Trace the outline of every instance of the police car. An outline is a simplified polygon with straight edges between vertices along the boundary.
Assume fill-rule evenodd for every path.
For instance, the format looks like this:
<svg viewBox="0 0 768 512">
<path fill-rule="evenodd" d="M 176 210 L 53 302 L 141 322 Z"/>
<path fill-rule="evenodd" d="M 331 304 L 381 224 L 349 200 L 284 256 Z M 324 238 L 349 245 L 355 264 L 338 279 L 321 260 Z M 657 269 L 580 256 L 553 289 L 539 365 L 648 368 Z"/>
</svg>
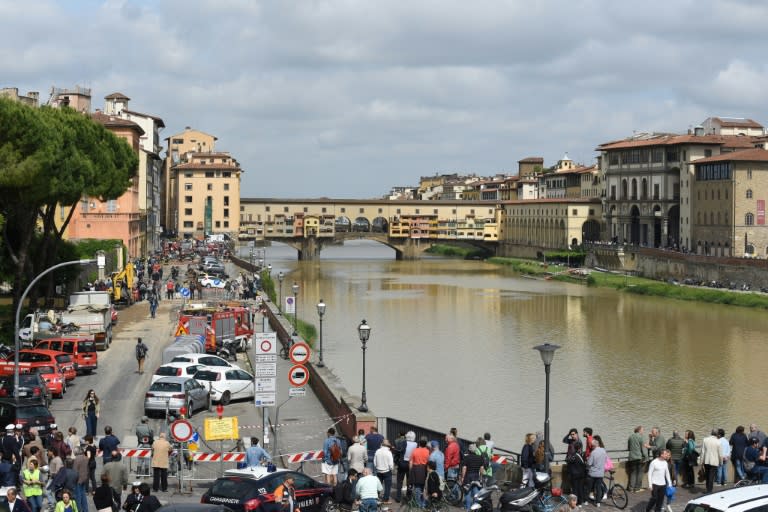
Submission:
<svg viewBox="0 0 768 512">
<path fill-rule="evenodd" d="M 762 484 L 736 488 L 710 494 L 689 501 L 684 512 L 762 512 L 768 509 L 768 484 Z"/>
<path fill-rule="evenodd" d="M 275 503 L 274 492 L 289 476 L 294 478 L 296 505 L 303 512 L 326 512 L 326 507 L 332 506 L 332 487 L 327 484 L 318 481 L 303 473 L 282 469 L 277 469 L 271 472 L 265 467 L 260 466 L 252 468 L 226 470 L 223 477 L 218 478 L 202 496 L 201 503 L 216 504 L 223 505 L 236 512 L 281 512 L 281 503 Z"/>
</svg>

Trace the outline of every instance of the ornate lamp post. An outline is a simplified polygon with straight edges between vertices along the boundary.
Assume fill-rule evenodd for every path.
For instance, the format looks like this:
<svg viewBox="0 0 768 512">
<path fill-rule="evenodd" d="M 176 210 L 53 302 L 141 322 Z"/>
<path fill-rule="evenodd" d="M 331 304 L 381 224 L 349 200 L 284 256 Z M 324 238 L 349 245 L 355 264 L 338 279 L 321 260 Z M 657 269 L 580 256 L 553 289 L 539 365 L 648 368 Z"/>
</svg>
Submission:
<svg viewBox="0 0 768 512">
<path fill-rule="evenodd" d="M 549 449 L 550 443 L 549 439 L 550 425 L 549 402 L 550 390 L 550 368 L 554 357 L 555 351 L 561 347 L 558 345 L 547 343 L 532 347 L 539 351 L 543 364 L 544 362 L 546 380 L 545 389 L 545 421 L 544 425 L 545 461 L 545 472 L 549 473 Z"/>
<path fill-rule="evenodd" d="M 357 409 L 361 412 L 367 412 L 368 410 L 366 395 L 366 345 L 368 340 L 369 340 L 371 328 L 366 322 L 364 318 L 358 327 L 359 338 L 362 344 L 363 363 L 362 384 L 361 406 Z"/>
<path fill-rule="evenodd" d="M 298 306 L 297 297 L 299 290 L 299 286 L 295 281 L 292 286 L 293 295 L 294 301 L 294 335 L 298 334 L 297 333 L 298 325 Z"/>
<path fill-rule="evenodd" d="M 319 367 L 324 367 L 323 356 L 323 319 L 326 309 L 326 305 L 321 298 L 320 301 L 317 305 L 317 310 L 319 317 L 320 322 L 319 339 L 320 344 L 319 353 L 319 361 L 317 365 Z"/>
<path fill-rule="evenodd" d="M 33 279 L 24 291 L 20 298 L 15 314 L 15 321 L 14 330 L 15 344 L 14 367 L 14 388 L 13 395 L 15 399 L 19 399 L 19 359 L 20 341 L 19 337 L 20 323 L 20 313 L 25 299 L 32 287 L 45 275 L 59 268 L 72 265 L 86 265 L 96 263 L 100 271 L 104 269 L 106 262 L 105 252 L 98 251 L 95 259 L 86 259 L 63 262 L 50 267 L 39 274 Z"/>
<path fill-rule="evenodd" d="M 282 285 L 284 278 L 284 274 L 281 270 L 278 274 L 279 288 L 279 308 L 278 306 L 279 313 L 282 313 Z"/>
</svg>

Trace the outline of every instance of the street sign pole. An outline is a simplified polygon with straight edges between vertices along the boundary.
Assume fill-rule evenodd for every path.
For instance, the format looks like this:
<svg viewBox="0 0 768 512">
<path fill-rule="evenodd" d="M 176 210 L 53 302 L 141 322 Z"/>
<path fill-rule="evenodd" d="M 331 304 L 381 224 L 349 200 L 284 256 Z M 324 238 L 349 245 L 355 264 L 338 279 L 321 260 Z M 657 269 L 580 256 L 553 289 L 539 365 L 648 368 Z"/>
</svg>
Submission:
<svg viewBox="0 0 768 512">
<path fill-rule="evenodd" d="M 272 452 L 273 460 L 277 455 L 278 443 L 279 421 L 279 412 L 280 408 L 288 402 L 292 398 L 290 395 L 286 400 L 276 407 L 275 424 L 274 440 L 275 440 Z"/>
</svg>

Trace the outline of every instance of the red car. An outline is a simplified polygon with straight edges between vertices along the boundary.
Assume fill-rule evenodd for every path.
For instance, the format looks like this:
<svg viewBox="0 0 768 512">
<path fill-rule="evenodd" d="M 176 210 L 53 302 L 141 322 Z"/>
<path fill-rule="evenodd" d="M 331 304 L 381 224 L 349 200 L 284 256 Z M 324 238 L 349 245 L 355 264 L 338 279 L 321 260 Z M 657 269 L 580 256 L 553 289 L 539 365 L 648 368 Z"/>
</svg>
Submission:
<svg viewBox="0 0 768 512">
<path fill-rule="evenodd" d="M 19 352 L 19 361 L 26 363 L 41 363 L 50 366 L 58 366 L 63 374 L 67 382 L 74 380 L 77 374 L 77 368 L 70 354 L 53 350 L 37 349 L 24 349 Z"/>
<path fill-rule="evenodd" d="M 52 364 L 44 362 L 23 362 L 19 364 L 19 374 L 39 373 L 45 382 L 47 388 L 51 395 L 57 397 L 62 398 L 66 390 L 66 379 L 57 362 Z M 0 362 L 0 375 L 9 376 L 13 376 L 15 367 L 13 360 L 9 361 L 4 361 Z"/>
</svg>

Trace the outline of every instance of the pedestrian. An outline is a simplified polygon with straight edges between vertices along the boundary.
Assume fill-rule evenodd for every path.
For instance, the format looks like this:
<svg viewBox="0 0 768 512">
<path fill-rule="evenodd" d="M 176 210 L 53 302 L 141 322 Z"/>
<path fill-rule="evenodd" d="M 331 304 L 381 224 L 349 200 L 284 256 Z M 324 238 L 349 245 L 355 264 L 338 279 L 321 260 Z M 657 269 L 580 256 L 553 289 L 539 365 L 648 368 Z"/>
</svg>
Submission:
<svg viewBox="0 0 768 512">
<path fill-rule="evenodd" d="M 667 440 L 666 447 L 671 452 L 671 465 L 673 485 L 677 486 L 680 478 L 682 466 L 683 453 L 686 443 L 684 439 L 680 437 L 678 430 L 673 430 L 671 439 Z"/>
<path fill-rule="evenodd" d="M 525 437 L 524 444 L 521 450 L 520 462 L 523 472 L 523 482 L 527 482 L 527 486 L 533 488 L 535 483 L 534 475 L 535 457 L 535 452 L 534 445 L 536 438 L 535 433 L 528 433 Z"/>
<path fill-rule="evenodd" d="M 731 447 L 731 461 L 734 471 L 734 483 L 746 478 L 746 475 L 743 464 L 744 458 L 744 454 L 749 443 L 746 435 L 744 426 L 736 426 L 735 432 L 730 436 L 729 443 Z"/>
<path fill-rule="evenodd" d="M 696 449 L 695 434 L 690 430 L 686 430 L 684 435 L 685 445 L 683 451 L 683 456 L 681 465 L 682 469 L 684 483 L 683 484 L 683 488 L 690 488 L 694 487 L 695 483 L 693 468 L 698 465 L 698 459 L 699 455 Z"/>
<path fill-rule="evenodd" d="M 372 425 L 369 430 L 369 433 L 365 436 L 367 453 L 368 465 L 373 470 L 373 460 L 375 453 L 381 446 L 384 440 L 384 436 L 379 433 L 377 427 Z"/>
<path fill-rule="evenodd" d="M 135 347 L 135 355 L 137 360 L 138 366 L 137 373 L 142 374 L 144 373 L 144 364 L 148 350 L 147 345 L 143 343 L 142 337 L 138 337 L 136 346 Z"/>
<path fill-rule="evenodd" d="M 94 439 L 92 435 L 87 435 L 84 437 L 85 445 L 84 449 L 87 459 L 88 457 L 89 484 L 86 488 L 86 493 L 93 492 L 97 489 L 95 474 L 97 463 L 96 459 L 97 455 L 97 448 L 94 443 Z"/>
<path fill-rule="evenodd" d="M 416 501 L 419 506 L 424 507 L 424 495 L 423 495 L 427 472 L 427 464 L 429 457 L 429 450 L 427 447 L 427 438 L 422 436 L 419 440 L 417 448 L 412 451 L 410 459 L 409 487 L 412 487 Z"/>
<path fill-rule="evenodd" d="M 427 476 L 425 484 L 425 500 L 429 508 L 433 510 L 438 510 L 439 504 L 442 497 L 442 482 L 436 470 L 437 466 L 436 462 L 433 460 L 429 460 L 427 464 Z"/>
<path fill-rule="evenodd" d="M 97 431 L 97 424 L 100 413 L 100 400 L 94 389 L 90 389 L 87 393 L 82 405 L 82 414 L 86 424 L 86 435 L 94 436 L 95 438 Z"/>
<path fill-rule="evenodd" d="M 392 479 L 392 473 L 394 469 L 394 462 L 391 450 L 391 444 L 388 439 L 384 439 L 381 446 L 374 455 L 374 466 L 377 476 L 383 485 L 383 503 L 386 504 L 390 503 L 390 498 Z"/>
<path fill-rule="evenodd" d="M 377 501 L 379 496 L 383 491 L 383 486 L 379 479 L 372 474 L 370 468 L 366 467 L 363 471 L 363 475 L 358 481 L 355 489 L 357 496 L 360 501 L 359 512 L 376 512 L 378 504 Z"/>
<path fill-rule="evenodd" d="M 442 483 L 445 479 L 445 456 L 440 449 L 440 443 L 436 440 L 432 440 L 429 445 L 430 449 L 429 461 L 434 461 L 436 465 L 435 470 Z"/>
<path fill-rule="evenodd" d="M 724 429 L 720 428 L 717 431 L 717 437 L 721 446 L 722 456 L 720 465 L 718 467 L 716 478 L 716 483 L 722 486 L 726 485 L 728 464 L 731 457 L 731 448 L 730 444 L 726 438 Z"/>
<path fill-rule="evenodd" d="M 326 483 L 334 487 L 337 482 L 337 477 L 339 470 L 339 463 L 341 459 L 341 447 L 339 442 L 335 435 L 335 429 L 332 427 L 327 430 L 327 436 L 323 446 L 323 461 L 321 465 L 321 470 L 324 475 Z"/>
<path fill-rule="evenodd" d="M 364 436 L 359 436 L 355 438 L 355 443 L 348 448 L 347 455 L 349 468 L 354 469 L 358 474 L 362 474 L 364 466 L 366 468 L 367 457 L 366 440 Z"/>
<path fill-rule="evenodd" d="M 31 512 L 29 504 L 22 498 L 18 497 L 16 487 L 9 487 L 6 492 L 6 501 L 4 504 L 4 509 L 13 512 Z"/>
<path fill-rule="evenodd" d="M 409 474 L 411 455 L 418 445 L 415 441 L 416 436 L 413 431 L 408 431 L 405 435 L 405 445 L 398 465 L 398 469 L 396 487 L 396 501 L 401 503 L 402 495 L 402 491 L 404 480 L 409 489 L 412 485 L 412 481 Z"/>
<path fill-rule="evenodd" d="M 155 440 L 152 446 L 152 459 L 151 463 L 153 472 L 153 484 L 152 488 L 154 492 L 162 491 L 167 493 L 168 485 L 168 480 L 169 456 L 172 449 L 171 445 L 166 439 L 165 433 L 160 433 L 157 440 Z"/>
<path fill-rule="evenodd" d="M 140 500 L 140 508 L 141 512 L 154 512 L 159 509 L 162 505 L 156 496 L 150 494 L 150 485 L 144 482 L 140 484 L 139 488 Z"/>
<path fill-rule="evenodd" d="M 23 470 L 22 475 L 23 492 L 26 499 L 32 512 L 39 512 L 42 507 L 43 483 L 42 485 L 41 474 L 38 466 L 38 462 L 35 458 L 29 461 L 27 468 Z"/>
<path fill-rule="evenodd" d="M 259 446 L 259 439 L 256 437 L 251 437 L 251 445 L 246 451 L 246 463 L 248 467 L 256 467 L 268 464 L 272 461 L 271 457 L 268 452 Z"/>
<path fill-rule="evenodd" d="M 77 450 L 80 448 L 81 441 L 79 436 L 77 435 L 77 431 L 76 427 L 72 426 L 68 428 L 68 435 L 65 440 L 66 443 L 70 450 L 70 453 L 76 455 Z M 80 508 L 80 512 L 84 512 L 82 508 Z"/>
<path fill-rule="evenodd" d="M 157 289 L 153 288 L 149 295 L 149 306 L 151 318 L 155 318 L 158 305 L 158 300 Z"/>
<path fill-rule="evenodd" d="M 608 457 L 606 450 L 600 446 L 599 440 L 592 438 L 592 449 L 587 460 L 588 474 L 591 480 L 591 489 L 593 494 L 595 505 L 599 507 L 605 493 L 605 485 L 603 479 L 605 475 L 605 468 Z"/>
<path fill-rule="evenodd" d="M 101 438 L 98 445 L 98 449 L 102 452 L 103 463 L 106 464 L 112 460 L 113 453 L 117 451 L 120 441 L 117 437 L 113 435 L 112 427 L 108 424 L 104 429 L 105 436 Z"/>
<path fill-rule="evenodd" d="M 445 459 L 444 466 L 445 464 L 445 471 L 446 479 L 453 480 L 457 480 L 460 466 L 460 458 L 461 460 L 459 445 L 454 436 L 448 433 L 445 437 L 446 447 L 444 455 Z"/>
<path fill-rule="evenodd" d="M 111 455 L 111 460 L 103 466 L 103 473 L 109 476 L 109 483 L 116 497 L 116 501 L 113 507 L 114 512 L 116 512 L 121 502 L 121 495 L 122 491 L 127 489 L 128 483 L 128 474 L 127 469 L 122 462 L 120 451 L 114 450 Z"/>
<path fill-rule="evenodd" d="M 667 485 L 671 485 L 672 480 L 669 471 L 670 450 L 664 448 L 657 457 L 650 462 L 648 472 L 649 489 L 651 490 L 651 496 L 645 508 L 645 512 L 651 512 L 652 509 L 656 512 L 661 512 L 666 494 L 666 489 Z"/>
<path fill-rule="evenodd" d="M 469 445 L 467 454 L 464 457 L 461 464 L 461 469 L 460 480 L 465 489 L 469 489 L 465 493 L 465 510 L 470 510 L 473 500 L 479 489 L 473 482 L 479 482 L 483 466 L 483 459 L 477 452 L 475 443 L 473 443 Z"/>
<path fill-rule="evenodd" d="M 642 482 L 643 478 L 642 471 L 643 463 L 645 459 L 644 454 L 644 450 L 643 427 L 638 425 L 628 439 L 628 450 L 627 469 L 628 479 L 627 490 L 630 492 L 639 492 L 643 489 Z"/>
<path fill-rule="evenodd" d="M 173 299 L 174 291 L 174 283 L 172 279 L 169 279 L 166 284 L 166 296 L 168 300 L 169 300 Z"/>
<path fill-rule="evenodd" d="M 293 476 L 289 475 L 288 474 L 282 484 L 278 485 L 273 494 L 274 496 L 274 502 L 279 504 L 281 512 L 300 512 L 296 498 L 294 485 L 295 481 Z"/>
<path fill-rule="evenodd" d="M 110 476 L 106 473 L 102 473 L 101 478 L 101 485 L 95 489 L 93 497 L 94 504 L 98 512 L 116 512 L 119 507 L 119 494 L 114 491 L 110 484 Z"/>
<path fill-rule="evenodd" d="M 88 459 L 83 449 L 79 446 L 78 446 L 74 453 L 75 453 L 75 458 L 73 464 L 73 468 L 78 474 L 77 484 L 74 490 L 74 497 L 76 504 L 77 502 L 79 512 L 88 512 L 88 507 L 87 492 L 89 477 Z"/>
<path fill-rule="evenodd" d="M 54 482 L 59 471 L 63 468 L 64 464 L 54 447 L 49 447 L 47 450 L 47 455 L 49 463 L 48 480 L 44 489 L 46 498 L 48 505 L 48 509 L 52 509 L 55 505 Z M 3 485 L 1 481 L 0 485 Z"/>
<path fill-rule="evenodd" d="M 701 460 L 704 465 L 706 478 L 706 493 L 712 492 L 718 468 L 722 461 L 723 456 L 722 451 L 722 447 L 717 436 L 717 430 L 713 429 L 709 435 L 703 439 L 702 444 Z"/>
<path fill-rule="evenodd" d="M 136 481 L 132 483 L 130 492 L 128 494 L 121 507 L 123 511 L 128 512 L 135 512 L 143 499 L 140 493 L 140 489 L 141 481 Z"/>
</svg>

